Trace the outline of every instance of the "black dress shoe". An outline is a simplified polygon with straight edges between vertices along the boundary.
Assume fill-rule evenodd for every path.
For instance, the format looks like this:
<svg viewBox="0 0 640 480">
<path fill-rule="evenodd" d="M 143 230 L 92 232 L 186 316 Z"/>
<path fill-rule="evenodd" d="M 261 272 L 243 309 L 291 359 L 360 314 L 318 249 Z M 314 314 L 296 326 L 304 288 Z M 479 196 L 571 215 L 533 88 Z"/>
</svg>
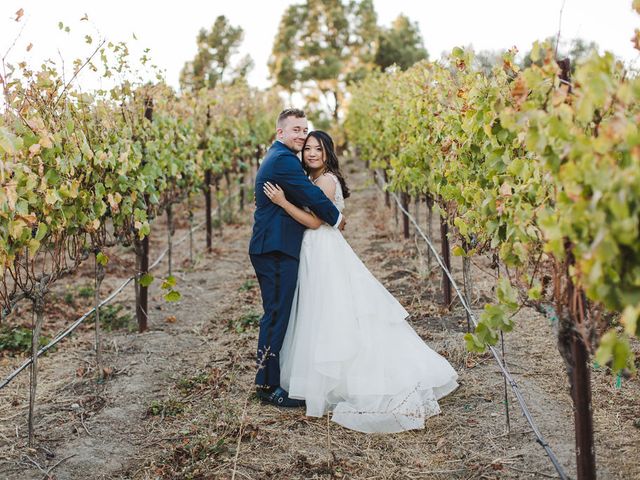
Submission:
<svg viewBox="0 0 640 480">
<path fill-rule="evenodd" d="M 288 408 L 305 407 L 305 400 L 291 399 L 286 391 L 280 387 L 276 387 L 273 391 L 269 392 L 259 388 L 256 393 L 261 402 L 274 405 L 278 407 Z"/>
</svg>

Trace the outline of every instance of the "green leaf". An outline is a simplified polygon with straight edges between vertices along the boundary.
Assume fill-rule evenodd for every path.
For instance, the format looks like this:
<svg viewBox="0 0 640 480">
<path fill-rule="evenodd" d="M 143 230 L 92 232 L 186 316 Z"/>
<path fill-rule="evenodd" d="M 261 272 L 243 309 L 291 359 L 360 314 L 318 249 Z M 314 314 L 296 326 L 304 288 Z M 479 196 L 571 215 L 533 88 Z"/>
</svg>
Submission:
<svg viewBox="0 0 640 480">
<path fill-rule="evenodd" d="M 151 274 L 147 273 L 140 278 L 139 282 L 142 287 L 149 287 L 154 280 L 154 278 Z"/>
<path fill-rule="evenodd" d="M 540 59 L 540 44 L 537 40 L 533 45 L 530 54 L 531 61 L 534 63 L 538 62 Z"/>
<path fill-rule="evenodd" d="M 48 228 L 46 224 L 42 222 L 40 222 L 34 238 L 39 241 L 42 241 L 46 234 L 48 230 Z"/>
<path fill-rule="evenodd" d="M 169 302 L 176 302 L 180 300 L 181 299 L 181 295 L 178 291 L 172 290 L 170 291 L 164 295 L 164 299 Z"/>
<path fill-rule="evenodd" d="M 37 240 L 33 238 L 29 240 L 28 245 L 29 252 L 31 256 L 35 256 L 40 246 L 40 241 Z"/>
<path fill-rule="evenodd" d="M 464 336 L 465 341 L 467 350 L 471 352 L 481 353 L 485 351 L 486 345 L 481 342 L 474 334 L 470 333 L 466 333 Z"/>
<path fill-rule="evenodd" d="M 627 337 L 620 338 L 614 329 L 611 329 L 603 335 L 595 355 L 595 361 L 601 365 L 605 365 L 611 362 L 611 366 L 613 373 L 617 373 L 621 370 L 627 367 L 633 370 L 633 355 Z"/>
<path fill-rule="evenodd" d="M 539 282 L 534 285 L 528 290 L 528 298 L 531 300 L 539 300 L 542 296 L 542 286 Z"/>
<path fill-rule="evenodd" d="M 500 277 L 498 281 L 497 292 L 497 297 L 500 302 L 508 307 L 513 310 L 517 309 L 519 304 L 518 299 L 517 291 L 513 288 L 508 278 L 504 277 Z"/>
<path fill-rule="evenodd" d="M 100 265 L 105 266 L 106 266 L 109 260 L 107 256 L 102 252 L 98 252 L 96 256 L 96 260 Z"/>
<path fill-rule="evenodd" d="M 164 290 L 173 288 L 176 284 L 176 280 L 175 276 L 171 275 L 164 281 L 161 287 Z"/>
</svg>

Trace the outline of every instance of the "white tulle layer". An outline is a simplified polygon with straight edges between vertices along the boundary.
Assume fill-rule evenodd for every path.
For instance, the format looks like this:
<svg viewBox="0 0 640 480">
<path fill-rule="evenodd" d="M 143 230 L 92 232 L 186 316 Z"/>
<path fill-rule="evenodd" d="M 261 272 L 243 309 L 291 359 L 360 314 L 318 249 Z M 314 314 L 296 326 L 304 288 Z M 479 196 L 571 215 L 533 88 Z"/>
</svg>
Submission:
<svg viewBox="0 0 640 480">
<path fill-rule="evenodd" d="M 281 384 L 293 398 L 306 399 L 307 415 L 321 417 L 328 411 L 333 411 L 332 420 L 348 428 L 364 432 L 396 432 L 424 427 L 425 419 L 440 412 L 437 400 L 457 388 L 457 374 L 446 359 L 428 347 L 405 320 L 408 313 L 368 270 L 344 239 L 339 231 L 328 226 L 323 226 L 316 230 L 307 230 L 303 238 L 297 287 L 288 328 L 280 356 Z"/>
</svg>

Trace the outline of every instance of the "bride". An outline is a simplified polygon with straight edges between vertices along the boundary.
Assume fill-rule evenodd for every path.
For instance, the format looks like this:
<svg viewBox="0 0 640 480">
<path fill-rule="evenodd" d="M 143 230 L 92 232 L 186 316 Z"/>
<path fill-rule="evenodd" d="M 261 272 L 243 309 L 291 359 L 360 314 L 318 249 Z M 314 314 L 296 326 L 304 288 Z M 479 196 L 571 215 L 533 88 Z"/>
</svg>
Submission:
<svg viewBox="0 0 640 480">
<path fill-rule="evenodd" d="M 277 185 L 266 183 L 264 189 L 269 199 L 281 207 L 294 219 L 308 228 L 304 233 L 297 284 L 286 334 L 280 356 L 281 386 L 289 392 L 289 397 L 306 400 L 306 415 L 320 417 L 332 410 L 332 420 L 348 428 L 364 432 L 394 432 L 424 428 L 425 419 L 440 412 L 437 400 L 451 392 L 457 387 L 457 374 L 447 360 L 428 347 L 405 320 L 408 313 L 365 267 L 338 230 L 327 225 L 311 213 L 291 204 Z M 312 131 L 307 138 L 302 151 L 303 164 L 311 179 L 342 212 L 349 191 L 341 173 L 331 137 L 323 131 Z"/>
</svg>

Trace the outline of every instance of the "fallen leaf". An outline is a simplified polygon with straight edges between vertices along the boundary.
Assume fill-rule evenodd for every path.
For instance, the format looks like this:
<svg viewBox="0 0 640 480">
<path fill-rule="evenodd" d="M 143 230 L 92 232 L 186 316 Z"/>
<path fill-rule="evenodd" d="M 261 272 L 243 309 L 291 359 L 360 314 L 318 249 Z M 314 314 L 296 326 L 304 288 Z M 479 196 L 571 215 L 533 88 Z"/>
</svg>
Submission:
<svg viewBox="0 0 640 480">
<path fill-rule="evenodd" d="M 21 8 L 15 13 L 16 16 L 15 21 L 18 23 L 24 14 L 24 10 L 25 9 Z"/>
<path fill-rule="evenodd" d="M 176 318 L 176 317 L 172 315 L 167 317 L 166 316 L 165 321 L 167 323 L 175 323 L 177 319 Z"/>
</svg>

